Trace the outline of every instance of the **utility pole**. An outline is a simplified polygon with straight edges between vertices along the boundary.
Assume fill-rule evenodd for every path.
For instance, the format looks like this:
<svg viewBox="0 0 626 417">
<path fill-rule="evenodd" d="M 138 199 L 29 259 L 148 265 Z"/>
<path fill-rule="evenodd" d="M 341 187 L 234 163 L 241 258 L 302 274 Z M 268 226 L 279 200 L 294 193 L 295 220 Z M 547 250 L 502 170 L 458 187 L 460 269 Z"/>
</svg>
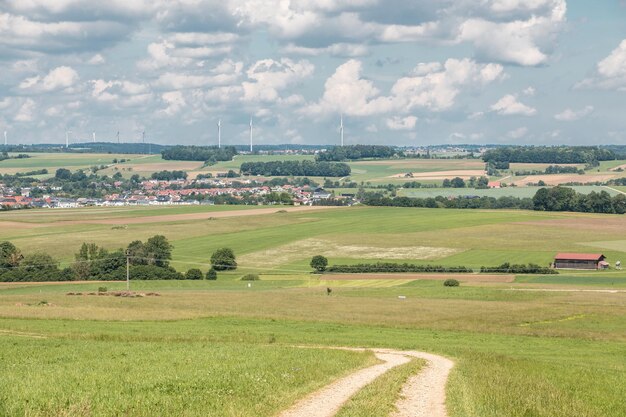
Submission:
<svg viewBox="0 0 626 417">
<path fill-rule="evenodd" d="M 126 253 L 126 261 L 127 259 L 126 266 L 126 277 L 127 291 L 130 291 L 130 252 L 127 248 Z"/>
</svg>

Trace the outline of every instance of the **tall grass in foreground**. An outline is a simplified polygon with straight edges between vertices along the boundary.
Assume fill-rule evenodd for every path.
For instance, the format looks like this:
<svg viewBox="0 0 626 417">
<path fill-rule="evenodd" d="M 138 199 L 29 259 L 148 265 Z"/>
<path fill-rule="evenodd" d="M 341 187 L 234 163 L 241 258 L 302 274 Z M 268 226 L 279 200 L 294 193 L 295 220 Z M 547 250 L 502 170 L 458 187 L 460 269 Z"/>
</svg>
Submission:
<svg viewBox="0 0 626 417">
<path fill-rule="evenodd" d="M 83 341 L 58 339 L 37 339 L 4 335 L 0 339 L 0 416 L 210 416 L 221 417 L 270 416 L 287 407 L 301 397 L 358 368 L 376 363 L 372 353 L 306 349 L 261 345 L 191 342 L 183 343 Z"/>
</svg>

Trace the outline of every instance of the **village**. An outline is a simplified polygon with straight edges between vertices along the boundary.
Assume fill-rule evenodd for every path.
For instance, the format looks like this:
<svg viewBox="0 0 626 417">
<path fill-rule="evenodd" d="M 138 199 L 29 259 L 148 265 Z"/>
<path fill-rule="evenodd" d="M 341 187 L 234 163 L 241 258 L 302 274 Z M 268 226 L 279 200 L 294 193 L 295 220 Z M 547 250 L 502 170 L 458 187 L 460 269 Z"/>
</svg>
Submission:
<svg viewBox="0 0 626 417">
<path fill-rule="evenodd" d="M 224 178 L 204 179 L 157 180 L 153 179 L 142 181 L 130 190 L 109 193 L 102 198 L 78 198 L 58 197 L 55 192 L 62 192 L 62 187 L 51 187 L 51 193 L 37 197 L 31 196 L 31 188 L 16 189 L 6 186 L 0 182 L 0 207 L 7 209 L 42 208 L 72 208 L 96 206 L 174 205 L 252 204 L 285 204 L 297 206 L 303 205 L 326 204 L 332 199 L 336 205 L 350 205 L 354 202 L 352 196 L 344 195 L 337 196 L 321 188 L 310 185 L 298 186 L 289 184 L 279 185 L 267 185 L 267 181 L 261 178 L 236 180 Z M 114 190 L 123 187 L 123 181 L 117 181 L 112 184 L 102 184 Z"/>
</svg>

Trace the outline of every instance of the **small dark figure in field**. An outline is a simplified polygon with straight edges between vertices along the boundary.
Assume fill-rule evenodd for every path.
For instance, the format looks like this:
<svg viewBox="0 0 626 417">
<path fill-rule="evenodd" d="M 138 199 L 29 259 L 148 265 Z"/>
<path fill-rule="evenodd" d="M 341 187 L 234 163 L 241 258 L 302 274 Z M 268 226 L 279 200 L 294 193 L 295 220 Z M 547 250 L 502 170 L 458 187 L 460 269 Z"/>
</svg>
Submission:
<svg viewBox="0 0 626 417">
<path fill-rule="evenodd" d="M 328 287 L 327 287 L 326 291 L 328 296 L 330 296 L 332 292 L 332 289 Z"/>
</svg>

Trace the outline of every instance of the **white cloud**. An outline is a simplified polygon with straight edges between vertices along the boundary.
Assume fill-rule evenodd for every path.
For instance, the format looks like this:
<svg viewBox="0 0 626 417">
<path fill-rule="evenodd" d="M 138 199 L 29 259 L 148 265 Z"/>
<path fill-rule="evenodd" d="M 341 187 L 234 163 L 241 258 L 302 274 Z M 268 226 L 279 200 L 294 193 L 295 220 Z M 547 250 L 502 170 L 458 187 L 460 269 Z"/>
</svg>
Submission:
<svg viewBox="0 0 626 417">
<path fill-rule="evenodd" d="M 536 114 L 537 110 L 520 102 L 519 102 L 516 96 L 511 94 L 508 94 L 503 97 L 497 102 L 491 106 L 491 110 L 501 115 L 513 115 L 532 116 Z"/>
<path fill-rule="evenodd" d="M 496 64 L 479 64 L 468 59 L 449 59 L 444 63 L 433 63 L 419 64 L 413 71 L 416 76 L 405 77 L 398 80 L 393 85 L 389 96 L 383 96 L 373 82 L 362 77 L 362 62 L 355 60 L 351 60 L 340 66 L 326 82 L 323 96 L 318 102 L 308 106 L 304 111 L 316 114 L 341 113 L 354 116 L 365 116 L 388 113 L 394 111 L 405 113 L 420 108 L 436 111 L 446 110 L 453 106 L 458 95 L 465 88 L 469 89 L 484 86 L 503 77 L 503 66 Z"/>
<path fill-rule="evenodd" d="M 597 64 L 595 76 L 584 80 L 576 85 L 578 88 L 593 87 L 604 89 L 616 89 L 622 91 L 626 91 L 626 39 L 624 39 L 617 48 L 612 51 L 611 54 L 602 60 Z"/>
<path fill-rule="evenodd" d="M 525 89 L 524 89 L 522 93 L 527 96 L 534 96 L 536 92 L 536 90 L 534 87 L 530 86 Z"/>
<path fill-rule="evenodd" d="M 93 65 L 101 65 L 105 63 L 105 61 L 104 57 L 100 54 L 96 54 L 91 58 L 89 59 L 88 64 Z"/>
<path fill-rule="evenodd" d="M 526 136 L 528 132 L 528 128 L 524 127 L 520 127 L 507 133 L 507 137 L 511 139 L 520 139 Z"/>
<path fill-rule="evenodd" d="M 306 60 L 294 61 L 288 58 L 281 58 L 279 61 L 271 59 L 266 59 L 255 62 L 245 73 L 250 81 L 243 82 L 242 86 L 244 94 L 243 101 L 273 102 L 278 101 L 282 98 L 280 91 L 309 77 L 313 74 L 315 68 L 313 64 Z"/>
<path fill-rule="evenodd" d="M 386 123 L 387 127 L 391 130 L 411 130 L 415 128 L 418 119 L 414 116 L 408 116 L 403 118 L 395 116 L 397 117 L 387 118 Z"/>
<path fill-rule="evenodd" d="M 594 106 L 587 106 L 582 109 L 578 110 L 574 110 L 570 108 L 568 108 L 561 112 L 555 115 L 554 118 L 559 121 L 567 121 L 565 122 L 575 121 L 585 117 L 591 114 L 594 110 Z"/>
<path fill-rule="evenodd" d="M 36 109 L 36 102 L 28 97 L 20 107 L 17 113 L 14 118 L 15 121 L 20 122 L 32 122 L 34 119 L 34 113 Z"/>
<path fill-rule="evenodd" d="M 316 47 L 318 48 L 299 46 L 294 44 L 290 44 L 283 48 L 283 52 L 287 54 L 292 54 L 310 56 L 317 56 L 327 54 L 336 57 L 360 57 L 369 55 L 369 50 L 366 45 L 345 43 L 337 43 L 326 47 Z"/>
<path fill-rule="evenodd" d="M 183 108 L 187 105 L 182 93 L 179 91 L 170 91 L 162 94 L 161 99 L 166 103 L 167 107 L 162 111 L 168 116 L 172 116 L 176 114 Z"/>
<path fill-rule="evenodd" d="M 19 84 L 19 88 L 25 90 L 38 93 L 45 92 L 50 92 L 68 88 L 73 86 L 79 79 L 78 73 L 72 68 L 67 66 L 62 66 L 51 70 L 48 74 L 43 77 L 39 76 L 31 77 L 24 80 Z"/>
</svg>

